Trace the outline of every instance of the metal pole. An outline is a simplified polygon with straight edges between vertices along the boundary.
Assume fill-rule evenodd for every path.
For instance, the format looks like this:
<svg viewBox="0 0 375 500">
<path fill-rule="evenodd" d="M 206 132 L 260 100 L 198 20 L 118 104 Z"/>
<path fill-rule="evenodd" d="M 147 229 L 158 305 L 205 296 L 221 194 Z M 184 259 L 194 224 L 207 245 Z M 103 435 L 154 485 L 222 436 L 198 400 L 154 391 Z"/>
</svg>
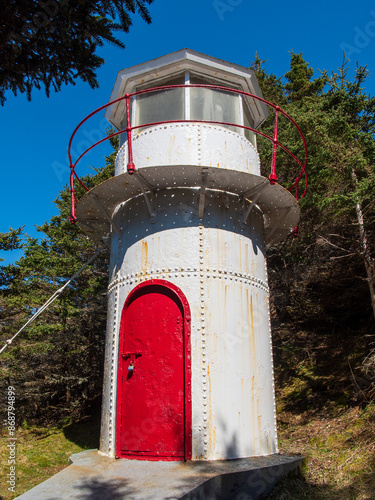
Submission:
<svg viewBox="0 0 375 500">
<path fill-rule="evenodd" d="M 126 127 L 128 143 L 128 159 L 127 170 L 129 174 L 134 174 L 135 170 L 135 166 L 133 160 L 132 145 L 131 132 L 130 113 L 129 94 L 126 94 L 126 110 L 127 122 Z"/>
<path fill-rule="evenodd" d="M 102 250 L 103 249 L 98 249 L 93 255 L 73 276 L 59 289 L 54 292 L 54 293 L 20 329 L 12 338 L 6 341 L 6 343 L 0 351 L 0 354 L 5 350 L 7 346 L 11 344 L 16 337 L 30 324 L 46 309 L 51 305 L 54 301 L 77 276 L 97 257 Z"/>
</svg>

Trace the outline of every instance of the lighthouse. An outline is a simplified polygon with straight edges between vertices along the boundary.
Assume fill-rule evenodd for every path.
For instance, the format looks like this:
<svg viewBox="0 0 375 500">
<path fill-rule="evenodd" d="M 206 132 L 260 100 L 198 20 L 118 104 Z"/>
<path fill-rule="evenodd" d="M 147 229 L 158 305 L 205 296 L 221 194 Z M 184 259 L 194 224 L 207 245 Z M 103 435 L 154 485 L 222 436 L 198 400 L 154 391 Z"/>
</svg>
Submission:
<svg viewBox="0 0 375 500">
<path fill-rule="evenodd" d="M 105 116 L 120 135 L 120 147 L 117 155 L 115 176 L 87 192 L 78 202 L 74 216 L 87 236 L 111 249 L 100 449 L 101 454 L 112 457 L 153 461 L 220 460 L 271 455 L 278 452 L 266 254 L 266 247 L 288 236 L 299 220 L 299 205 L 294 195 L 276 182 L 275 164 L 270 176 L 261 175 L 257 143 L 257 131 L 268 115 L 267 106 L 252 70 L 204 55 L 188 49 L 183 50 L 119 71 Z M 276 119 L 273 141 L 274 159 L 278 148 Z M 280 108 L 273 106 L 277 117 Z"/>
</svg>

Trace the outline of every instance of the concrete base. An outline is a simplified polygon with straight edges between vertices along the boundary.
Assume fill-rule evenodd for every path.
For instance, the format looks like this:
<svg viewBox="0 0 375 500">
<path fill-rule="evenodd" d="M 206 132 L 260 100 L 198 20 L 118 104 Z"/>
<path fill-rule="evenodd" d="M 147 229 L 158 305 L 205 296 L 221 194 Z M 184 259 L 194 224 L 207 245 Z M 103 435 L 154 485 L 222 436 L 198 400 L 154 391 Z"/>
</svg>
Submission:
<svg viewBox="0 0 375 500">
<path fill-rule="evenodd" d="M 63 499 L 118 500 L 247 500 L 257 500 L 269 494 L 276 482 L 293 470 L 299 469 L 304 458 L 278 455 L 248 458 L 226 461 L 157 462 L 130 460 L 117 460 L 99 455 L 97 450 L 89 450 L 70 456 L 70 466 L 17 498 L 24 500 L 59 500 Z"/>
</svg>

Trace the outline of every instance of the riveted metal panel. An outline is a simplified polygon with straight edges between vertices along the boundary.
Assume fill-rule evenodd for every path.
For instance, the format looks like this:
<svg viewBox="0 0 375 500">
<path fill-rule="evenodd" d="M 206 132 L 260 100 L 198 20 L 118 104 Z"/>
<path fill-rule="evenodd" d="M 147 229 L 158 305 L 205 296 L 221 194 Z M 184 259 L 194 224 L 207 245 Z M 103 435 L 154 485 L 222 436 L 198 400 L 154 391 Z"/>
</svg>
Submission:
<svg viewBox="0 0 375 500">
<path fill-rule="evenodd" d="M 137 168 L 144 168 L 157 165 L 187 165 L 204 166 L 241 171 L 258 175 L 260 174 L 260 163 L 259 156 L 254 146 L 243 136 L 226 128 L 208 124 L 198 123 L 174 123 L 150 127 L 134 136 L 132 143 L 133 155 L 133 160 Z M 126 141 L 120 149 L 116 159 L 116 176 L 126 172 L 128 160 L 128 145 Z"/>
<path fill-rule="evenodd" d="M 211 192 L 205 201 L 206 205 L 203 220 L 199 219 L 199 191 L 185 189 L 169 189 L 159 193 L 154 202 L 155 217 L 152 221 L 140 197 L 126 203 L 116 212 L 115 221 L 120 231 L 112 236 L 112 266 L 109 293 L 118 292 L 118 310 L 122 310 L 126 298 L 136 285 L 151 279 L 164 279 L 180 288 L 189 303 L 191 314 L 192 408 L 192 459 L 217 459 L 270 454 L 277 450 L 276 439 L 269 320 L 267 303 L 268 295 L 264 245 L 262 241 L 263 227 L 262 213 L 256 208 L 252 211 L 247 225 L 241 225 L 237 219 L 243 207 L 236 196 L 224 198 L 220 192 Z M 113 442 L 113 429 L 103 431 L 102 451 L 106 453 L 108 440 Z M 117 388 L 116 372 L 109 370 L 105 387 Z M 114 408 L 108 408 L 108 397 L 103 404 L 103 414 L 114 420 Z M 117 335 L 119 335 L 118 314 L 115 319 Z"/>
</svg>

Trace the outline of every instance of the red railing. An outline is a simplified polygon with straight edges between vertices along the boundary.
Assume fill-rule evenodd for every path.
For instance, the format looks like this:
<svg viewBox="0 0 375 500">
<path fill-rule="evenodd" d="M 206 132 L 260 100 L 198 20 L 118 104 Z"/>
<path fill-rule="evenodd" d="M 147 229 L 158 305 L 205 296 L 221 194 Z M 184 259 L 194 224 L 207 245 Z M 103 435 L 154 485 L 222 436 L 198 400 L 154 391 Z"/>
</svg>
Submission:
<svg viewBox="0 0 375 500">
<path fill-rule="evenodd" d="M 85 190 L 90 191 L 77 175 L 75 169 L 80 160 L 91 150 L 98 145 L 111 138 L 123 133 L 127 134 L 128 161 L 127 170 L 129 174 L 134 174 L 136 167 L 133 161 L 132 138 L 132 131 L 146 127 L 171 123 L 207 123 L 240 128 L 248 130 L 269 140 L 273 143 L 272 160 L 270 176 L 268 178 L 271 184 L 275 184 L 277 180 L 276 165 L 278 147 L 285 151 L 299 166 L 301 169 L 293 184 L 287 189 L 291 191 L 295 188 L 295 196 L 297 200 L 305 196 L 307 188 L 307 176 L 306 172 L 307 156 L 307 152 L 306 141 L 300 128 L 294 120 L 278 106 L 271 103 L 256 95 L 239 90 L 216 85 L 186 84 L 179 85 L 169 85 L 138 91 L 113 100 L 97 109 L 84 118 L 75 129 L 70 139 L 68 149 L 68 154 L 70 165 L 71 213 L 70 219 L 72 223 L 76 223 L 75 204 L 76 200 L 74 184 L 74 177 L 78 181 Z M 185 87 L 204 88 L 223 91 L 245 96 L 261 102 L 269 106 L 275 110 L 274 134 L 273 138 L 260 131 L 250 127 L 234 123 L 214 121 L 212 120 L 191 120 L 185 119 L 161 121 L 131 126 L 130 111 L 130 99 L 135 96 L 158 91 Z M 110 106 L 125 99 L 126 106 L 127 127 L 122 130 L 113 133 L 98 141 L 83 152 L 73 164 L 72 159 L 71 148 L 74 137 L 82 125 L 89 119 L 97 113 Z M 304 149 L 304 161 L 299 160 L 290 150 L 280 143 L 278 139 L 279 119 L 280 114 L 284 116 L 297 130 L 301 138 Z M 299 183 L 304 176 L 304 189 L 302 195 L 299 195 Z"/>
</svg>

